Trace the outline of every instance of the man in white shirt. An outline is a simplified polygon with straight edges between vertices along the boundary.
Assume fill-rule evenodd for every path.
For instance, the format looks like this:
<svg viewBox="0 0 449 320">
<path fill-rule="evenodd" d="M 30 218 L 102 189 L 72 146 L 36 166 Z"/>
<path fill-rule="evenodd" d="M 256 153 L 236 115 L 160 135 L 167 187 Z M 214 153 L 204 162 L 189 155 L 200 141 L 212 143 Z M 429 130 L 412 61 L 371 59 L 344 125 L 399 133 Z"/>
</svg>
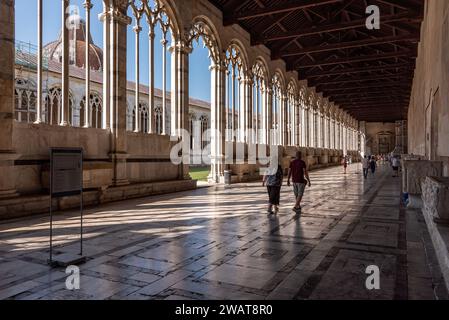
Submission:
<svg viewBox="0 0 449 320">
<path fill-rule="evenodd" d="M 394 173 L 394 177 L 399 177 L 399 171 L 400 161 L 398 157 L 393 157 L 392 161 L 392 165 Z"/>
<path fill-rule="evenodd" d="M 367 178 L 368 174 L 369 166 L 369 162 L 367 156 L 364 156 L 364 158 L 362 160 L 363 174 L 365 179 Z"/>
</svg>

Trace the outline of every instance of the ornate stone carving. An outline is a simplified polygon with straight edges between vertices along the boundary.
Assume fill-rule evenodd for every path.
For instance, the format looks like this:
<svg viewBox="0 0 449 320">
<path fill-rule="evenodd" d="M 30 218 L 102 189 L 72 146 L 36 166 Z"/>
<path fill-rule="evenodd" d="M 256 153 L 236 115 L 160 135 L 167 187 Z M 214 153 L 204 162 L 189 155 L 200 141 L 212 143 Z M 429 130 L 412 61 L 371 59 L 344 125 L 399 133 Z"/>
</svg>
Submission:
<svg viewBox="0 0 449 320">
<path fill-rule="evenodd" d="M 422 194 L 421 186 L 422 180 L 427 176 L 442 177 L 442 162 L 438 161 L 431 161 L 403 160 L 402 165 L 404 178 L 404 182 L 403 191 L 412 194 Z"/>
<path fill-rule="evenodd" d="M 309 108 L 314 109 L 316 108 L 317 94 L 315 92 L 311 90 L 309 93 L 308 98 L 308 104 Z"/>
<path fill-rule="evenodd" d="M 449 178 L 426 177 L 422 183 L 422 189 L 423 209 L 432 215 L 435 222 L 440 223 L 449 224 Z"/>
<path fill-rule="evenodd" d="M 306 105 L 307 97 L 307 88 L 305 86 L 301 86 L 299 93 L 299 98 L 302 104 L 305 105 Z"/>
<path fill-rule="evenodd" d="M 186 42 L 192 49 L 193 41 L 198 41 L 200 37 L 203 39 L 205 45 L 209 50 L 210 56 L 217 65 L 221 61 L 222 61 L 219 50 L 218 43 L 210 27 L 202 20 L 197 20 L 199 21 L 194 22 L 189 32 L 185 36 Z"/>
</svg>

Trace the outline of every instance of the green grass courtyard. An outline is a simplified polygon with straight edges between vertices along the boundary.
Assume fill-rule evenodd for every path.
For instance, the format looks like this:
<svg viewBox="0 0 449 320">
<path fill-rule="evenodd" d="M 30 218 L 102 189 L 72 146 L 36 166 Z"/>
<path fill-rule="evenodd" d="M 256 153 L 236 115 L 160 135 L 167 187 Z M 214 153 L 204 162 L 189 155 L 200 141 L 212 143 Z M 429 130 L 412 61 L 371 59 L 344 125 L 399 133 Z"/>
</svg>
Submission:
<svg viewBox="0 0 449 320">
<path fill-rule="evenodd" d="M 210 171 L 210 167 L 208 166 L 206 167 L 190 167 L 189 171 L 192 178 L 192 179 L 200 181 L 206 181 Z"/>
</svg>

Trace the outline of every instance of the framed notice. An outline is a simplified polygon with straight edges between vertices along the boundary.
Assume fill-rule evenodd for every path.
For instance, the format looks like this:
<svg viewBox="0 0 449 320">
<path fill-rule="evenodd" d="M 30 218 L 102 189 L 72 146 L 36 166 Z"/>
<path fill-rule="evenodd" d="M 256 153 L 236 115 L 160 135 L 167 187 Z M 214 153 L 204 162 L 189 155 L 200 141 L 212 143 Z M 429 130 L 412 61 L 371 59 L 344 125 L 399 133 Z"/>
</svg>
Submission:
<svg viewBox="0 0 449 320">
<path fill-rule="evenodd" d="M 50 178 L 50 187 L 52 196 L 57 197 L 81 194 L 82 190 L 83 184 L 83 149 L 79 148 L 50 148 L 50 164 L 51 169 Z"/>
<path fill-rule="evenodd" d="M 49 199 L 50 215 L 50 253 L 49 264 L 54 267 L 64 267 L 71 265 L 85 262 L 86 258 L 83 254 L 83 148 L 50 148 L 50 195 Z M 78 255 L 70 253 L 60 254 L 53 258 L 53 198 L 68 196 L 79 195 L 80 203 L 80 252 Z"/>
</svg>

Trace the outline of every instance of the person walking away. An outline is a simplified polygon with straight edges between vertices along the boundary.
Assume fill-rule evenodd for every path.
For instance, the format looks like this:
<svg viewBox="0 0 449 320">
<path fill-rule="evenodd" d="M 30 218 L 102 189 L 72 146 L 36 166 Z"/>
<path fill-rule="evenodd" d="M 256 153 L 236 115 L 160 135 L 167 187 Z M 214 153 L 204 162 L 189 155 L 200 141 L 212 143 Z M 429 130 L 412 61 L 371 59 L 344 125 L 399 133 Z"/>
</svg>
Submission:
<svg viewBox="0 0 449 320">
<path fill-rule="evenodd" d="M 342 160 L 342 162 L 344 169 L 344 174 L 346 174 L 347 170 L 347 168 L 348 164 L 346 156 L 344 156 Z"/>
<path fill-rule="evenodd" d="M 263 179 L 263 186 L 266 185 L 269 198 L 269 204 L 267 210 L 268 214 L 277 214 L 279 210 L 280 198 L 280 193 L 283 180 L 283 170 L 280 164 L 274 169 L 267 169 L 272 171 L 267 173 Z M 274 206 L 274 212 L 272 211 Z"/>
<path fill-rule="evenodd" d="M 399 161 L 398 157 L 394 157 L 392 160 L 392 166 L 394 174 L 393 177 L 399 177 L 399 173 L 400 159 Z"/>
<path fill-rule="evenodd" d="M 292 178 L 293 185 L 293 189 L 296 201 L 293 210 L 295 213 L 299 213 L 301 209 L 301 203 L 306 185 L 306 182 L 310 188 L 311 182 L 309 176 L 306 163 L 301 159 L 302 155 L 300 151 L 297 151 L 295 155 L 295 159 L 291 161 L 288 173 L 287 185 L 289 186 L 291 185 L 290 181 Z"/>
<path fill-rule="evenodd" d="M 368 173 L 370 166 L 369 161 L 366 155 L 365 155 L 363 159 L 362 160 L 362 165 L 364 178 L 366 179 L 368 175 Z"/>
<path fill-rule="evenodd" d="M 373 175 L 375 174 L 376 168 L 376 161 L 374 156 L 372 156 L 370 162 L 370 166 L 372 174 Z"/>
</svg>

